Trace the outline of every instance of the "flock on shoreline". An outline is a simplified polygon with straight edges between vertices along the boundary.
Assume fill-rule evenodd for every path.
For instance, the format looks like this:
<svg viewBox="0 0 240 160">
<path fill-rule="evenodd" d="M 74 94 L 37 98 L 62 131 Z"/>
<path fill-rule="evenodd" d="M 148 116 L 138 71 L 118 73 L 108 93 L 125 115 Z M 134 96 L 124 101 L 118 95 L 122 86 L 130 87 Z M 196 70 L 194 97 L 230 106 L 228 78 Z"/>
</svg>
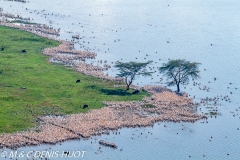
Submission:
<svg viewBox="0 0 240 160">
<path fill-rule="evenodd" d="M 96 66 L 92 64 L 88 64 L 84 62 L 87 59 L 94 59 L 97 55 L 96 53 L 88 51 L 78 51 L 74 49 L 74 43 L 72 42 L 61 40 L 58 39 L 53 37 L 52 35 L 57 36 L 59 35 L 60 29 L 54 29 L 44 24 L 45 25 L 35 24 L 23 24 L 17 25 L 13 23 L 9 23 L 3 20 L 1 21 L 0 19 L 0 25 L 6 26 L 10 27 L 15 28 L 33 33 L 39 36 L 58 41 L 61 43 L 59 46 L 50 48 L 46 48 L 43 50 L 43 54 L 51 57 L 52 61 L 59 61 L 67 65 L 71 65 L 76 71 L 84 74 L 93 76 L 97 77 L 101 79 L 119 82 L 123 82 L 122 78 L 111 77 L 105 74 L 104 71 L 108 70 L 111 66 L 105 64 L 104 67 L 98 66 Z"/>
<path fill-rule="evenodd" d="M 40 122 L 39 126 L 30 130 L 11 134 L 0 134 L 0 146 L 1 148 L 5 147 L 13 149 L 24 146 L 45 144 L 53 144 L 67 140 L 72 139 L 90 138 L 91 136 L 103 134 L 108 134 L 112 131 L 116 131 L 123 127 L 138 127 L 153 126 L 157 122 L 167 121 L 172 122 L 194 122 L 200 119 L 207 119 L 207 115 L 200 115 L 195 113 L 196 107 L 191 99 L 186 96 L 180 96 L 161 87 L 157 86 L 146 86 L 144 89 L 151 92 L 151 97 L 146 97 L 141 101 L 119 102 L 102 102 L 107 106 L 102 108 L 89 111 L 90 112 L 61 116 L 51 116 L 39 117 Z M 154 88 L 160 91 L 161 92 L 153 92 Z"/>
<path fill-rule="evenodd" d="M 188 122 L 194 122 L 198 120 L 208 118 L 204 115 L 196 114 L 196 106 L 191 98 L 188 98 L 186 95 L 180 96 L 173 92 L 159 86 L 145 86 L 144 90 L 148 91 L 151 95 L 150 97 L 145 97 L 142 101 L 122 102 L 102 102 L 107 106 L 96 110 L 92 110 L 87 113 L 82 113 L 64 116 L 65 117 L 38 117 L 41 122 L 39 126 L 28 131 L 21 132 L 10 134 L 0 134 L 0 148 L 6 147 L 12 149 L 24 146 L 33 145 L 39 145 L 43 143 L 53 144 L 70 139 L 85 138 L 89 138 L 90 136 L 102 134 L 107 134 L 112 130 L 117 130 L 123 127 L 137 127 L 152 126 L 154 123 L 162 121 L 181 122 L 181 121 Z M 49 56 L 54 60 L 61 61 L 72 66 L 77 71 L 84 74 L 94 76 L 102 79 L 120 82 L 124 79 L 112 77 L 105 75 L 103 71 L 108 69 L 109 65 L 104 68 L 83 62 L 86 59 L 95 59 L 96 53 L 85 51 L 79 51 L 75 50 L 72 42 L 65 41 L 52 37 L 59 35 L 60 29 L 54 29 L 46 25 L 34 24 L 22 24 L 18 25 L 1 20 L 0 25 L 16 28 L 36 34 L 36 35 L 61 42 L 59 46 L 50 48 L 46 48 L 43 50 L 43 54 Z M 5 14 L 4 14 L 6 16 L 10 16 Z"/>
</svg>

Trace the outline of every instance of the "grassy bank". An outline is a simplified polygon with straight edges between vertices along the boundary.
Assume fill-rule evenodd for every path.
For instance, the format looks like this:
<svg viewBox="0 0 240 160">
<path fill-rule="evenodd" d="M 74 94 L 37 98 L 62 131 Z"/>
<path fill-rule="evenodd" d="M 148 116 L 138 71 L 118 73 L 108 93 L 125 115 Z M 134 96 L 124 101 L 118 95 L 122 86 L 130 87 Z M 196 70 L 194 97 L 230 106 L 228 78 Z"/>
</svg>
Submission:
<svg viewBox="0 0 240 160">
<path fill-rule="evenodd" d="M 124 92 L 124 88 L 114 88 L 114 83 L 101 80 L 94 77 L 82 75 L 76 72 L 71 68 L 58 64 L 47 63 L 48 57 L 41 54 L 40 55 L 42 48 L 59 45 L 59 42 L 46 39 L 27 32 L 1 26 L 0 27 L 0 108 L 0 133 L 19 131 L 26 128 L 35 126 L 38 123 L 36 117 L 40 115 L 58 114 L 69 114 L 83 112 L 87 111 L 88 109 L 82 109 L 83 104 L 88 104 L 90 110 L 91 109 L 103 107 L 102 101 L 116 101 L 139 100 L 146 96 L 146 91 L 136 95 L 131 95 L 131 90 L 127 92 Z M 77 78 L 81 78 L 81 83 L 76 83 Z M 21 51 L 26 49 L 26 53 Z"/>
</svg>

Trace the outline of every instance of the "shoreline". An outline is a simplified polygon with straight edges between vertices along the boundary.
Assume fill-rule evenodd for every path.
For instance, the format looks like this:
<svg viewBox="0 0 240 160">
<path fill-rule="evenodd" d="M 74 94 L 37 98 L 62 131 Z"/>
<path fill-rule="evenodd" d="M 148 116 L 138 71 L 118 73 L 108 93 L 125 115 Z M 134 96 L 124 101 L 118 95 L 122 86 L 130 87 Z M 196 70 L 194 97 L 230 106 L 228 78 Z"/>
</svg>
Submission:
<svg viewBox="0 0 240 160">
<path fill-rule="evenodd" d="M 29 131 L 13 133 L 11 134 L 0 134 L 0 148 L 10 148 L 12 149 L 25 146 L 38 145 L 45 143 L 50 144 L 56 144 L 56 143 L 72 139 L 89 138 L 94 135 L 107 134 L 112 130 L 117 130 L 124 127 L 141 127 L 152 126 L 154 123 L 162 121 L 181 122 L 194 122 L 200 119 L 208 118 L 207 116 L 194 113 L 196 107 L 192 99 L 185 96 L 179 96 L 173 92 L 159 86 L 145 86 L 144 90 L 148 91 L 151 95 L 150 97 L 146 97 L 141 101 L 119 102 L 102 102 L 107 106 L 102 108 L 92 110 L 86 113 L 73 114 L 62 117 L 38 117 L 41 121 L 41 125 Z M 61 43 L 59 46 L 51 48 L 45 48 L 42 54 L 47 55 L 58 60 L 64 61 L 66 59 L 65 63 L 70 63 L 76 71 L 84 74 L 94 76 L 102 79 L 119 82 L 122 79 L 118 79 L 104 75 L 102 68 L 81 62 L 79 63 L 74 62 L 74 58 L 70 58 L 67 56 L 58 56 L 62 53 L 77 56 L 82 59 L 95 57 L 96 53 L 74 50 L 72 43 L 54 38 L 44 33 L 39 33 L 39 30 L 35 30 L 29 25 L 15 25 L 10 23 L 0 22 L 0 25 L 20 29 L 35 34 L 35 35 L 57 41 Z"/>
<path fill-rule="evenodd" d="M 173 122 L 189 122 L 193 123 L 201 119 L 207 119 L 207 116 L 195 113 L 194 111 L 196 107 L 191 99 L 185 96 L 179 96 L 173 92 L 167 91 L 164 88 L 155 86 L 148 86 L 144 88 L 149 92 L 152 88 L 162 90 L 161 92 L 152 92 L 151 97 L 146 97 L 141 101 L 119 102 L 103 102 L 106 106 L 99 109 L 90 110 L 89 112 L 85 113 L 72 114 L 64 116 L 51 116 L 39 117 L 40 122 L 39 126 L 28 131 L 20 132 L 9 134 L 0 134 L 0 148 L 4 148 L 15 149 L 20 147 L 45 144 L 56 144 L 56 143 L 74 139 L 87 139 L 93 136 L 104 134 L 108 134 L 112 131 L 116 131 L 122 128 L 129 128 L 153 126 L 155 123 L 164 121 Z"/>
<path fill-rule="evenodd" d="M 74 49 L 74 43 L 72 42 L 67 41 L 58 39 L 51 36 L 52 35 L 58 35 L 60 31 L 60 29 L 56 30 L 49 27 L 45 25 L 42 26 L 38 24 L 34 25 L 24 24 L 16 25 L 12 23 L 8 23 L 0 21 L 0 25 L 13 28 L 18 29 L 29 32 L 41 37 L 57 41 L 61 43 L 59 46 L 48 48 L 44 48 L 42 54 L 50 57 L 49 62 L 51 57 L 54 61 L 59 61 L 66 65 L 71 65 L 75 71 L 76 71 L 83 74 L 92 76 L 105 80 L 113 81 L 118 82 L 123 82 L 122 78 L 111 77 L 103 73 L 105 72 L 102 71 L 108 70 L 109 66 L 107 65 L 103 68 L 99 66 L 95 66 L 91 64 L 88 64 L 84 62 L 87 59 L 94 59 L 97 55 L 96 53 L 87 51 L 79 51 Z"/>
</svg>

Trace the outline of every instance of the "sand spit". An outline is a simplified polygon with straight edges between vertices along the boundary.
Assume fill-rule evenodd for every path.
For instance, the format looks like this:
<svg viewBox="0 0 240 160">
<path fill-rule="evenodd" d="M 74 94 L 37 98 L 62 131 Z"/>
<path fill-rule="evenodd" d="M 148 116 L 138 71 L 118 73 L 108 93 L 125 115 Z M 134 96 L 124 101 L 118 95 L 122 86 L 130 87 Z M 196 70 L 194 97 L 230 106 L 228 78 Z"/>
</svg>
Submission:
<svg viewBox="0 0 240 160">
<path fill-rule="evenodd" d="M 164 121 L 178 122 L 182 121 L 187 122 L 194 122 L 200 119 L 206 118 L 208 116 L 196 114 L 196 106 L 191 98 L 188 98 L 186 95 L 180 96 L 169 90 L 159 86 L 145 86 L 144 89 L 150 93 L 151 97 L 145 97 L 142 101 L 120 102 L 103 102 L 105 107 L 98 109 L 92 110 L 86 113 L 73 114 L 62 117 L 38 117 L 41 121 L 40 125 L 36 128 L 31 129 L 28 131 L 9 134 L 0 134 L 0 148 L 6 147 L 9 148 L 17 148 L 22 146 L 35 145 L 39 145 L 44 143 L 51 144 L 55 144 L 55 143 L 70 139 L 83 138 L 88 138 L 93 135 L 107 134 L 112 130 L 116 130 L 123 127 L 137 127 L 152 126 L 155 122 Z M 43 25 L 22 25 L 24 24 L 17 25 L 9 23 L 0 20 L 0 25 L 16 28 L 30 32 L 40 36 L 59 41 L 61 44 L 56 47 L 44 49 L 43 54 L 72 65 L 75 70 L 81 73 L 94 76 L 103 79 L 114 81 L 122 81 L 122 79 L 107 76 L 103 72 L 103 68 L 82 62 L 74 61 L 77 59 L 95 58 L 96 54 L 88 51 L 78 51 L 74 50 L 73 43 L 56 39 L 49 35 L 57 35 L 60 30 L 55 30 Z"/>
<path fill-rule="evenodd" d="M 54 38 L 49 35 L 59 36 L 60 31 L 60 27 L 59 29 L 54 29 L 45 24 L 22 24 L 20 23 L 19 25 L 12 23 L 11 23 L 4 21 L 0 21 L 0 25 L 6 26 L 23 30 L 33 33 L 39 36 L 45 37 L 51 39 L 58 40 Z M 0 16 L 3 16 L 14 19 L 19 19 L 28 21 L 31 19 L 27 18 L 20 18 L 22 17 L 17 18 L 17 17 L 11 14 L 0 13 Z"/>
<path fill-rule="evenodd" d="M 21 134 L 23 133 L 15 133 L 13 134 L 1 134 L 0 137 L 0 148 L 4 147 L 11 148 L 16 148 L 24 146 L 35 145 L 39 144 L 40 143 L 34 140 L 29 140 L 31 139 L 26 138 Z"/>
<path fill-rule="evenodd" d="M 107 70 L 107 68 L 103 68 L 98 66 L 95 66 L 91 64 L 89 64 L 82 62 L 75 62 L 73 65 L 74 69 L 79 72 L 84 74 L 93 76 L 97 77 L 101 79 L 113 81 L 118 82 L 123 82 L 123 79 L 121 78 L 113 77 L 109 76 L 102 71 Z"/>
<path fill-rule="evenodd" d="M 36 129 L 28 132 L 22 133 L 22 136 L 28 139 L 39 142 L 40 143 L 46 143 L 55 144 L 55 143 L 63 141 L 67 139 L 73 139 L 78 137 L 78 135 L 74 134 L 71 132 L 63 128 L 53 125 L 49 123 L 45 124 L 43 124 L 38 127 L 36 131 Z"/>
<path fill-rule="evenodd" d="M 16 15 L 9 13 L 5 13 L 1 12 L 4 10 L 0 8 L 0 16 L 4 18 L 8 18 L 22 20 L 28 21 L 31 19 L 29 18 L 25 18 L 17 14 L 18 15 Z M 4 22 L 4 19 L 3 20 Z"/>
<path fill-rule="evenodd" d="M 107 134 L 112 130 L 117 130 L 123 127 L 142 127 L 155 125 L 153 124 L 160 121 L 181 122 L 181 121 L 188 122 L 194 122 L 200 119 L 208 118 L 204 115 L 200 115 L 195 112 L 196 107 L 191 99 L 185 96 L 180 96 L 161 87 L 154 87 L 146 86 L 151 90 L 163 90 L 160 92 L 152 92 L 150 97 L 146 97 L 141 101 L 119 102 L 103 102 L 105 107 L 98 109 L 92 110 L 86 113 L 83 113 L 68 115 L 61 117 L 54 116 L 38 117 L 41 121 L 40 126 L 29 131 L 12 134 L 2 134 L 0 137 L 1 147 L 16 148 L 28 145 L 39 145 L 44 143 L 53 144 L 70 139 L 83 138 L 88 138 L 94 135 Z"/>
<path fill-rule="evenodd" d="M 121 78 L 111 77 L 105 74 L 104 73 L 105 70 L 108 70 L 108 67 L 104 67 L 104 68 L 99 66 L 95 66 L 91 64 L 88 64 L 84 62 L 87 59 L 94 59 L 97 54 L 93 52 L 85 51 L 80 51 L 74 50 L 74 44 L 71 42 L 63 41 L 62 40 L 60 45 L 56 47 L 48 48 L 44 49 L 43 54 L 46 55 L 50 56 L 53 60 L 62 62 L 65 64 L 73 66 L 74 69 L 78 72 L 83 73 L 83 74 L 97 77 L 101 79 L 119 82 L 121 82 L 124 80 Z"/>
<path fill-rule="evenodd" d="M 56 47 L 46 48 L 43 50 L 43 54 L 51 57 L 53 61 L 59 61 L 64 63 L 65 64 L 69 65 L 73 65 L 78 62 L 74 62 L 76 61 L 84 61 L 87 59 L 94 59 L 97 54 L 93 52 L 85 51 L 78 51 L 74 49 L 74 45 L 72 42 L 64 41 L 60 41 L 61 43 L 60 45 Z"/>
<path fill-rule="evenodd" d="M 123 82 L 123 78 L 120 78 L 110 77 L 103 72 L 109 68 L 109 66 L 103 67 L 105 68 L 98 66 L 93 66 L 95 65 L 85 63 L 86 58 L 87 59 L 94 59 L 97 55 L 96 53 L 87 51 L 78 51 L 74 49 L 74 43 L 72 42 L 61 40 L 58 39 L 53 37 L 52 35 L 56 36 L 60 34 L 60 29 L 54 29 L 44 24 L 45 25 L 35 24 L 22 24 L 18 25 L 4 21 L 0 21 L 0 25 L 15 28 L 33 33 L 33 34 L 53 40 L 59 41 L 61 43 L 59 46 L 55 47 L 48 48 L 44 48 L 43 53 L 45 55 L 50 56 L 53 60 L 62 62 L 65 64 L 73 66 L 73 67 L 76 71 L 84 74 L 93 76 L 97 77 L 101 79 L 119 82 Z"/>
</svg>

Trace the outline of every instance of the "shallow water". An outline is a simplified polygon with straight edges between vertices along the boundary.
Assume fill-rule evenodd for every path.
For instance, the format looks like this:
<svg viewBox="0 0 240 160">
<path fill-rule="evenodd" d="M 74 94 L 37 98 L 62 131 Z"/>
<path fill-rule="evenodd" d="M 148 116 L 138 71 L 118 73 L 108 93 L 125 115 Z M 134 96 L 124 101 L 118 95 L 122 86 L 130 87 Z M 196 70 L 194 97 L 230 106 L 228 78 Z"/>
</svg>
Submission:
<svg viewBox="0 0 240 160">
<path fill-rule="evenodd" d="M 73 150 L 77 149 L 86 150 L 84 159 L 137 159 L 238 159 L 240 156 L 240 140 L 239 136 L 240 132 L 237 128 L 240 128 L 238 111 L 235 110 L 240 107 L 239 101 L 240 89 L 240 66 L 238 62 L 240 58 L 239 52 L 240 50 L 240 1 L 236 0 L 211 0 L 207 1 L 195 0 L 184 0 L 180 1 L 172 0 L 165 1 L 151 0 L 147 1 L 143 0 L 136 1 L 118 0 L 91 1 L 75 0 L 42 1 L 32 0 L 28 3 L 11 2 L 0 0 L 0 6 L 6 12 L 20 14 L 24 17 L 32 17 L 34 22 L 44 23 L 52 26 L 55 28 L 61 28 L 61 36 L 58 38 L 71 40 L 72 35 L 79 35 L 83 38 L 76 42 L 75 47 L 77 49 L 95 51 L 98 55 L 96 60 L 89 60 L 97 65 L 99 60 L 107 60 L 109 64 L 118 60 L 123 61 L 142 61 L 153 60 L 151 67 L 158 67 L 170 59 L 184 59 L 201 63 L 201 79 L 195 82 L 201 83 L 200 87 L 207 86 L 210 92 L 199 90 L 199 86 L 193 86 L 192 82 L 184 88 L 180 88 L 192 96 L 196 95 L 196 101 L 205 97 L 224 96 L 228 95 L 232 102 L 219 101 L 218 111 L 222 114 L 208 119 L 208 123 L 200 123 L 201 121 L 194 123 L 167 123 L 167 127 L 163 127 L 166 123 L 156 124 L 153 128 L 133 129 L 120 129 L 121 135 L 104 135 L 101 137 L 96 137 L 98 140 L 106 138 L 120 146 L 116 151 L 110 148 L 102 147 L 102 153 L 95 154 L 99 146 L 98 142 L 91 144 L 91 140 L 71 141 L 65 142 L 60 145 L 51 146 L 52 150 Z M 135 81 L 135 84 L 144 85 L 148 84 L 155 85 L 165 85 L 158 83 L 160 77 L 156 73 L 153 77 L 143 78 L 141 77 Z M 33 150 L 48 148 L 48 146 L 43 145 L 38 147 L 28 147 L 24 150 Z M 110 75 L 115 75 L 117 71 L 112 68 L 109 72 Z M 208 108 L 202 107 L 202 111 L 208 112 Z M 230 112 L 235 112 L 235 117 Z M 183 131 L 182 124 L 186 127 Z M 171 88 L 175 91 L 175 86 Z M 142 131 L 144 136 L 140 136 Z M 151 136 L 148 131 L 153 133 Z M 131 137 L 134 132 L 133 140 Z"/>
</svg>

